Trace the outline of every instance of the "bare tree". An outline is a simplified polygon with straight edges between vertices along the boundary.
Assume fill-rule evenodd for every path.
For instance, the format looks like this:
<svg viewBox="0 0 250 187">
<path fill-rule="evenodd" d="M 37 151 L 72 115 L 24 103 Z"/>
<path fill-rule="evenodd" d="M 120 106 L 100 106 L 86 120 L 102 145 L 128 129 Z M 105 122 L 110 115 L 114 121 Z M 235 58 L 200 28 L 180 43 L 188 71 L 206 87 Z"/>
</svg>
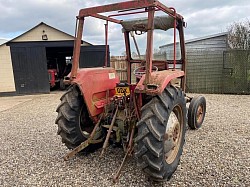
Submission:
<svg viewBox="0 0 250 187">
<path fill-rule="evenodd" d="M 228 43 L 230 48 L 235 49 L 243 49 L 245 50 L 250 49 L 250 21 L 248 20 L 241 22 L 236 22 L 229 26 L 228 29 Z"/>
</svg>

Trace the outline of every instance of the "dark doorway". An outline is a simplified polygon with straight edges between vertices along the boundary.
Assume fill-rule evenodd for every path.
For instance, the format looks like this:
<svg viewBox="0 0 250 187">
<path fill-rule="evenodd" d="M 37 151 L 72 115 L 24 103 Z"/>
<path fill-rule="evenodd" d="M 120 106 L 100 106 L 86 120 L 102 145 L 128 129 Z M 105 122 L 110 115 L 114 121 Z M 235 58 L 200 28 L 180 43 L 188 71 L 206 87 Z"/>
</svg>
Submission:
<svg viewBox="0 0 250 187">
<path fill-rule="evenodd" d="M 70 73 L 72 65 L 71 61 L 72 59 L 73 51 L 73 47 L 46 47 L 46 52 L 47 66 L 49 77 L 50 88 L 52 89 L 59 88 L 63 90 L 64 88 L 65 90 L 65 85 L 63 84 L 63 80 L 65 76 L 66 76 Z"/>
<path fill-rule="evenodd" d="M 79 63 L 80 68 L 97 67 L 103 67 L 105 63 L 106 46 L 104 45 L 96 45 L 94 46 L 83 46 L 81 47 L 80 64 Z M 110 60 L 109 47 L 108 50 L 108 66 L 110 66 Z"/>
<path fill-rule="evenodd" d="M 60 88 L 61 90 L 65 89 L 65 86 L 63 82 L 64 77 L 68 75 L 70 73 L 72 66 L 73 51 L 73 47 L 46 47 L 46 51 L 47 65 L 50 83 L 50 88 L 52 89 L 56 89 Z M 81 46 L 80 61 L 79 66 L 80 68 L 99 67 L 103 67 L 105 63 L 105 59 L 106 49 L 104 45 L 99 45 L 95 46 Z M 108 60 L 108 66 L 109 66 L 110 61 Z M 108 58 L 109 59 L 109 55 L 108 54 Z"/>
</svg>

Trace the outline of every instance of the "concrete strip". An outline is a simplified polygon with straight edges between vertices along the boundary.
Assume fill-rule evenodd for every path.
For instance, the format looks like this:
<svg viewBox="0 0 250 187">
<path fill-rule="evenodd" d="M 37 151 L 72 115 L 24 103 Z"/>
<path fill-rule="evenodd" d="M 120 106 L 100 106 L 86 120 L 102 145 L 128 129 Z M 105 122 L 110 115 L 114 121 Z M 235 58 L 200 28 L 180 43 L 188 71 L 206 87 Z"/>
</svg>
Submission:
<svg viewBox="0 0 250 187">
<path fill-rule="evenodd" d="M 25 102 L 30 101 L 36 98 L 41 97 L 48 97 L 49 94 L 51 96 L 59 93 L 55 92 L 54 93 L 46 94 L 42 94 L 28 95 L 16 96 L 0 97 L 0 112 L 11 109 L 12 108 L 15 106 L 16 106 Z"/>
<path fill-rule="evenodd" d="M 32 100 L 32 96 L 14 96 L 12 97 L 0 97 L 0 112 L 13 108 L 13 107 L 25 102 L 28 101 Z"/>
</svg>

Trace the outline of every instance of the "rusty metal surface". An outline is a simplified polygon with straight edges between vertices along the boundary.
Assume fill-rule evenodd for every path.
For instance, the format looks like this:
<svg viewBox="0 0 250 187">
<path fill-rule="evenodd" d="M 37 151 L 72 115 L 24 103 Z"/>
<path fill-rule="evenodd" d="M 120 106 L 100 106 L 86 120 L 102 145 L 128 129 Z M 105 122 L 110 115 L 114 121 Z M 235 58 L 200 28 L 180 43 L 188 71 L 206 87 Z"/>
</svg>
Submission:
<svg viewBox="0 0 250 187">
<path fill-rule="evenodd" d="M 178 23 L 180 25 L 182 25 L 178 27 L 179 33 L 180 46 L 181 50 L 181 59 L 182 67 L 182 71 L 186 72 L 187 61 L 186 60 L 186 52 L 185 45 L 184 30 L 183 26 L 184 22 L 183 20 L 179 20 Z M 183 76 L 182 80 L 181 81 L 181 87 L 184 92 L 185 92 L 186 86 L 186 76 Z"/>
<path fill-rule="evenodd" d="M 116 118 L 118 110 L 118 106 L 117 104 L 116 110 L 114 115 L 110 126 L 109 125 L 108 134 L 106 136 L 105 142 L 104 142 L 100 157 L 102 157 L 104 154 L 106 148 L 107 148 L 110 135 L 111 135 L 111 130 L 112 132 L 113 128 Z"/>
<path fill-rule="evenodd" d="M 174 20 L 174 62 L 173 66 L 174 64 L 173 69 L 177 68 L 176 67 L 176 32 L 177 22 L 175 18 Z M 173 8 L 169 8 L 174 11 L 174 13 L 173 17 L 176 18 L 176 10 Z"/>
<path fill-rule="evenodd" d="M 108 53 L 108 21 L 106 21 L 105 28 L 105 62 L 104 66 L 107 67 L 108 65 L 108 59 L 109 61 L 108 56 L 109 56 Z"/>
<path fill-rule="evenodd" d="M 116 183 L 119 181 L 119 178 L 121 174 L 121 172 L 126 160 L 127 160 L 128 156 L 130 156 L 132 154 L 133 150 L 133 148 L 129 149 L 128 149 L 122 161 L 122 162 L 119 167 L 114 177 L 113 178 L 113 182 Z"/>
<path fill-rule="evenodd" d="M 154 17 L 155 9 L 153 8 L 149 8 L 148 17 L 148 27 L 147 38 L 147 42 L 146 59 L 146 83 L 149 83 L 149 79 L 151 75 L 152 67 L 153 51 L 153 37 L 154 21 Z"/>
<path fill-rule="evenodd" d="M 165 71 L 152 72 L 151 76 L 149 78 L 149 82 L 150 83 L 146 84 L 145 79 L 145 75 L 143 75 L 136 87 L 135 91 L 137 92 L 135 93 L 146 93 L 152 95 L 156 95 L 161 93 L 165 88 L 169 82 L 173 79 L 184 76 L 184 71 L 174 70 L 163 70 Z M 155 85 L 155 89 L 150 89 L 146 86 L 148 85 L 153 86 Z"/>
<path fill-rule="evenodd" d="M 114 177 L 113 176 L 113 181 L 114 183 L 118 182 L 119 178 L 121 174 L 122 169 L 128 156 L 131 156 L 134 149 L 133 142 L 133 140 L 135 132 L 135 125 L 133 125 L 130 137 L 129 142 L 126 153 L 121 164 L 120 165 L 120 166 L 117 171 Z"/>
<path fill-rule="evenodd" d="M 129 36 L 129 32 L 124 32 L 125 45 L 126 49 L 126 61 L 128 62 L 127 67 L 127 79 L 128 79 L 127 81 L 130 85 L 131 81 L 131 58 L 130 43 Z"/>
<path fill-rule="evenodd" d="M 109 21 L 115 23 L 120 24 L 121 22 L 121 20 L 119 20 L 109 17 L 98 14 L 91 14 L 91 16 L 97 18 Z"/>
<path fill-rule="evenodd" d="M 133 9 L 137 9 L 144 8 L 152 6 L 155 6 L 155 0 L 142 0 L 138 1 L 129 1 L 118 3 L 111 4 L 107 5 L 100 6 L 89 8 L 81 9 L 79 12 L 79 17 L 82 17 L 89 16 L 94 13 L 101 13 L 106 12 L 126 10 Z"/>
<path fill-rule="evenodd" d="M 169 7 L 165 6 L 165 5 L 158 1 L 155 1 L 155 4 L 157 7 L 158 8 L 164 12 L 170 15 L 175 15 L 174 11 Z M 176 14 L 176 18 L 179 20 L 182 20 L 183 18 L 180 14 Z"/>
<path fill-rule="evenodd" d="M 166 129 L 164 137 L 164 148 L 165 158 L 167 163 L 170 164 L 173 162 L 176 157 L 176 156 L 178 153 L 181 140 L 181 135 L 183 130 L 181 127 L 181 125 L 177 115 L 173 112 L 171 112 L 168 120 Z M 179 111 L 181 110 L 179 106 L 177 106 L 176 108 L 175 106 L 175 111 L 178 111 L 180 115 L 183 114 Z M 183 116 L 179 116 L 180 118 Z"/>
<path fill-rule="evenodd" d="M 74 46 L 73 57 L 72 70 L 71 68 L 70 80 L 71 80 L 75 79 L 77 75 L 77 71 L 79 67 L 80 52 L 81 46 L 82 32 L 83 34 L 84 17 L 83 19 L 79 19 L 77 32 L 77 36 L 75 40 Z"/>
<path fill-rule="evenodd" d="M 141 0 L 139 1 L 129 1 L 94 7 L 82 9 L 79 11 L 79 15 L 77 18 L 79 19 L 78 30 L 77 38 L 75 43 L 74 58 L 72 71 L 71 76 L 71 80 L 76 77 L 76 72 L 78 67 L 77 62 L 79 59 L 79 55 L 80 55 L 78 50 L 81 39 L 82 29 L 84 17 L 89 16 L 99 18 L 105 20 L 116 23 L 121 23 L 121 20 L 111 18 L 111 16 L 126 15 L 145 12 L 148 13 L 147 41 L 146 66 L 146 82 L 149 83 L 149 77 L 151 76 L 152 58 L 152 52 L 154 16 L 154 12 L 160 10 L 166 13 L 174 18 L 174 29 L 176 26 L 178 21 L 178 27 L 181 46 L 182 53 L 182 58 L 180 61 L 184 64 L 182 69 L 185 73 L 186 62 L 185 57 L 184 34 L 183 33 L 183 23 L 184 23 L 182 15 L 177 14 L 174 8 L 168 7 L 156 0 Z M 128 36 L 128 32 L 124 32 L 127 57 L 128 66 L 127 70 L 128 78 L 128 83 L 131 83 L 131 66 L 130 47 Z M 109 16 L 104 16 L 99 13 L 110 12 L 112 11 L 119 11 L 119 14 L 112 14 Z M 181 82 L 181 86 L 184 91 L 185 88 L 185 82 L 186 80 L 184 75 Z M 174 42 L 176 42 L 176 28 L 174 30 Z M 174 68 L 176 63 L 176 56 L 174 62 Z M 131 12 L 131 10 L 138 10 L 140 11 Z M 108 37 L 106 33 L 106 41 Z M 106 31 L 107 34 L 107 28 Z M 176 49 L 173 50 L 176 51 Z"/>
<path fill-rule="evenodd" d="M 80 10 L 79 13 L 79 18 L 90 16 L 93 14 L 103 13 L 105 12 L 118 11 L 122 12 L 123 11 L 133 10 L 145 8 L 150 7 L 156 7 L 161 10 L 170 15 L 174 15 L 174 11 L 170 8 L 164 5 L 160 2 L 156 0 L 139 0 L 135 1 L 129 1 L 118 3 L 111 4 L 89 8 L 85 8 Z M 182 15 L 176 14 L 176 18 L 179 19 L 183 19 Z"/>
<path fill-rule="evenodd" d="M 197 111 L 196 115 L 197 123 L 202 123 L 204 112 L 204 106 L 203 105 L 199 105 Z"/>
<path fill-rule="evenodd" d="M 129 31 L 124 31 L 125 42 L 127 58 L 127 71 L 128 83 L 131 84 L 131 63 L 143 63 L 146 68 L 146 73 L 140 80 L 135 89 L 130 93 L 134 94 L 130 96 L 131 104 L 134 108 L 132 113 L 128 112 L 128 116 L 126 116 L 130 121 L 133 117 L 139 119 L 140 117 L 140 111 L 143 101 L 142 93 L 153 95 L 161 94 L 170 81 L 176 78 L 181 78 L 181 83 L 183 90 L 185 86 L 185 64 L 182 67 L 182 71 L 178 70 L 175 70 L 176 58 L 176 29 L 180 30 L 179 35 L 181 45 L 182 55 L 180 60 L 177 62 L 185 63 L 185 47 L 183 29 L 183 17 L 176 13 L 175 9 L 167 7 L 156 0 L 140 0 L 136 1 L 130 1 L 89 8 L 81 9 L 78 16 L 79 22 L 78 27 L 77 38 L 75 43 L 73 67 L 70 79 L 72 84 L 77 84 L 81 90 L 84 99 L 90 115 L 94 122 L 98 120 L 97 115 L 107 111 L 105 109 L 111 99 L 115 94 L 115 87 L 120 81 L 114 69 L 110 68 L 88 68 L 77 70 L 80 53 L 80 45 L 83 29 L 84 18 L 90 16 L 101 19 L 106 20 L 105 29 L 105 44 L 108 45 L 108 22 L 111 22 L 121 24 L 121 21 L 117 19 L 111 18 L 113 16 L 133 14 L 147 12 L 148 19 L 146 29 L 147 34 L 146 59 L 145 61 L 134 61 L 131 57 L 129 34 Z M 161 10 L 174 18 L 173 29 L 174 27 L 174 69 L 168 70 L 168 62 L 153 61 L 153 41 L 154 19 L 155 12 Z M 121 173 L 122 168 L 128 156 L 132 154 L 133 150 L 135 128 L 135 124 L 128 129 L 130 133 L 127 137 L 123 144 L 126 154 L 114 178 L 115 183 L 117 181 Z M 108 144 L 109 139 L 115 123 L 115 119 L 119 119 L 118 108 L 118 104 L 117 106 L 114 115 L 105 140 L 102 151 L 100 156 L 103 156 L 105 150 Z M 152 72 L 153 63 L 158 64 L 161 68 L 162 71 Z M 99 13 L 110 12 L 113 11 L 119 11 L 118 14 L 108 15 L 103 16 Z M 90 142 L 88 141 L 83 143 L 82 148 L 88 146 Z M 105 57 L 105 67 L 107 64 L 107 54 Z M 131 107 L 127 109 L 130 111 Z"/>
</svg>

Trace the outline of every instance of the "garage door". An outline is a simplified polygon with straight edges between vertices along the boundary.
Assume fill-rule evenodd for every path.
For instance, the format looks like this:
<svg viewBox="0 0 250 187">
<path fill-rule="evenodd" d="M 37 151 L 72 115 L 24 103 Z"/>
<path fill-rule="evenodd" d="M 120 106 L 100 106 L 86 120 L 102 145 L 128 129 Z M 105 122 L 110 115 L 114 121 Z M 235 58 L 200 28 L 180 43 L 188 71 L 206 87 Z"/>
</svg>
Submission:
<svg viewBox="0 0 250 187">
<path fill-rule="evenodd" d="M 16 91 L 18 94 L 37 93 L 48 93 L 50 92 L 48 76 L 46 64 L 46 56 L 45 47 L 14 47 L 12 48 L 11 49 L 11 54 L 15 81 Z"/>
</svg>

